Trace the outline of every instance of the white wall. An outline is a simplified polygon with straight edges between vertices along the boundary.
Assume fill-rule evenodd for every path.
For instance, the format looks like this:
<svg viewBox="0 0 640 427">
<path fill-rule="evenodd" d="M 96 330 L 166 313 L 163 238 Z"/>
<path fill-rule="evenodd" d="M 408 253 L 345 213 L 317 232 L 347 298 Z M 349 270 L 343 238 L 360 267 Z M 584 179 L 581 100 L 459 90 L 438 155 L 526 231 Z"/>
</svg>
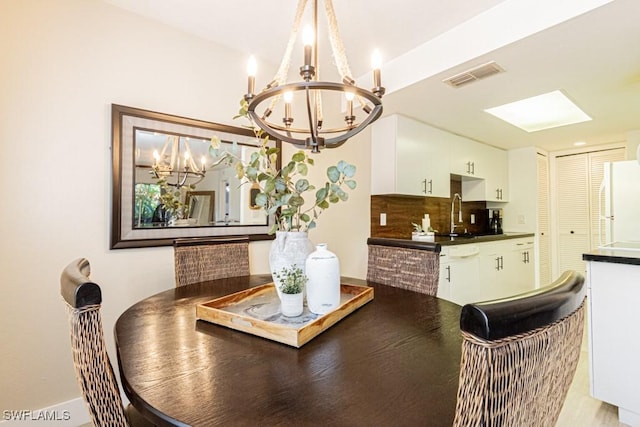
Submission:
<svg viewBox="0 0 640 427">
<path fill-rule="evenodd" d="M 111 200 L 110 103 L 115 103 L 194 118 L 237 125 L 232 120 L 246 84 L 245 70 L 246 53 L 234 52 L 95 0 L 4 0 L 0 2 L 0 56 L 3 62 L 0 83 L 0 167 L 3 201 L 0 211 L 0 287 L 0 337 L 2 344 L 0 371 L 0 411 L 42 408 L 80 396 L 73 374 L 65 312 L 59 294 L 59 275 L 64 265 L 78 257 L 88 257 L 92 264 L 92 278 L 103 287 L 105 332 L 113 361 L 113 326 L 117 316 L 137 300 L 174 286 L 172 249 L 168 247 L 112 251 L 108 250 Z M 369 234 L 369 192 L 370 156 L 368 131 L 339 149 L 319 154 L 313 176 L 323 176 L 327 163 L 343 159 L 358 165 L 358 187 L 348 203 L 330 208 L 320 219 L 319 228 L 310 234 L 314 242 L 324 241 L 341 259 L 343 274 L 363 278 L 366 272 L 366 238 Z M 252 272 L 266 272 L 269 242 L 251 243 Z M 285 154 L 294 150 L 286 146 Z"/>
<path fill-rule="evenodd" d="M 509 202 L 502 205 L 503 207 L 504 218 L 503 229 L 508 232 L 537 232 L 537 160 L 535 147 L 526 147 L 524 148 L 508 150 L 509 190 Z"/>
</svg>

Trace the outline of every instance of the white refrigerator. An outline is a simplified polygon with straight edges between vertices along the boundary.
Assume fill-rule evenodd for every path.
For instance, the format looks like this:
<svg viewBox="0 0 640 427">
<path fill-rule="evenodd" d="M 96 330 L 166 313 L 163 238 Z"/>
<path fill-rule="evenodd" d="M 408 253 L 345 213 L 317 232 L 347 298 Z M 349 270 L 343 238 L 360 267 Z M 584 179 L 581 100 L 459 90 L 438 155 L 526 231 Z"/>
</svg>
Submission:
<svg viewBox="0 0 640 427">
<path fill-rule="evenodd" d="M 632 249 L 637 246 L 640 250 L 640 164 L 635 160 L 616 162 L 608 162 L 604 164 L 604 177 L 601 187 L 601 201 L 604 200 L 600 207 L 600 215 L 601 227 L 599 247 L 604 248 Z"/>
</svg>

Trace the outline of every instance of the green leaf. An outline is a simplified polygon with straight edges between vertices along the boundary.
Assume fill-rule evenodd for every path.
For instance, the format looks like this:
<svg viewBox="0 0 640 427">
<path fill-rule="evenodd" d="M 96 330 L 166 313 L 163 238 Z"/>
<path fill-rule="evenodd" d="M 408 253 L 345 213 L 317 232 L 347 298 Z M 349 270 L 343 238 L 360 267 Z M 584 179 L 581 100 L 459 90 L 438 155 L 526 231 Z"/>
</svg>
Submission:
<svg viewBox="0 0 640 427">
<path fill-rule="evenodd" d="M 300 220 L 304 222 L 309 222 L 311 218 L 310 218 L 308 214 L 304 213 L 305 214 L 300 215 Z"/>
<path fill-rule="evenodd" d="M 266 193 L 270 193 L 274 191 L 276 187 L 275 181 L 273 180 L 267 180 L 264 185 L 264 192 Z"/>
<path fill-rule="evenodd" d="M 297 170 L 301 175 L 306 176 L 308 172 L 308 168 L 306 164 L 304 163 L 299 163 L 297 166 Z"/>
<path fill-rule="evenodd" d="M 340 199 L 336 194 L 331 194 L 329 197 L 329 202 L 332 203 L 338 203 Z"/>
<path fill-rule="evenodd" d="M 327 189 L 323 187 L 316 192 L 316 202 L 319 202 L 323 200 L 327 197 Z"/>
<path fill-rule="evenodd" d="M 296 191 L 300 192 L 300 193 L 305 191 L 308 189 L 309 185 L 309 183 L 307 179 L 300 179 L 295 183 L 295 187 Z"/>
<path fill-rule="evenodd" d="M 307 163 L 310 165 L 314 165 L 314 161 L 311 157 L 307 157 Z"/>
<path fill-rule="evenodd" d="M 298 207 L 304 205 L 304 199 L 300 196 L 296 195 L 292 195 L 289 200 L 289 205 L 292 206 Z"/>
<path fill-rule="evenodd" d="M 347 193 L 341 190 L 338 194 L 339 198 L 344 202 L 346 202 L 348 200 L 349 196 Z"/>
<path fill-rule="evenodd" d="M 277 192 L 284 192 L 286 189 L 286 183 L 284 179 L 282 177 L 278 176 L 279 177 L 276 177 L 274 182 L 275 184 L 275 188 Z"/>
<path fill-rule="evenodd" d="M 327 170 L 327 177 L 328 177 L 330 181 L 334 183 L 338 181 L 340 177 L 340 173 L 337 167 L 335 166 L 330 166 Z"/>
<path fill-rule="evenodd" d="M 314 228 L 316 227 L 316 223 L 315 221 L 311 221 L 311 223 L 310 221 L 307 228 L 309 229 L 309 230 Z"/>
<path fill-rule="evenodd" d="M 254 152 L 251 154 L 250 161 L 252 163 L 254 163 L 259 161 L 260 155 L 258 152 Z"/>
<path fill-rule="evenodd" d="M 329 208 L 330 205 L 328 201 L 326 200 L 321 201 L 323 202 L 318 203 L 318 207 L 322 209 L 326 209 Z"/>
<path fill-rule="evenodd" d="M 276 223 L 274 223 L 270 228 L 268 232 L 269 235 L 273 235 L 278 229 L 278 224 Z"/>
<path fill-rule="evenodd" d="M 266 155 L 269 156 L 272 154 L 277 154 L 279 151 L 280 150 L 276 147 L 271 147 L 266 151 Z"/>
<path fill-rule="evenodd" d="M 292 156 L 292 160 L 295 162 L 304 162 L 306 156 L 303 151 L 299 151 Z"/>
<path fill-rule="evenodd" d="M 348 166 L 348 163 L 342 160 L 340 160 L 337 165 L 337 168 L 340 173 L 344 173 L 345 167 Z"/>
<path fill-rule="evenodd" d="M 267 195 L 264 193 L 258 193 L 255 198 L 255 204 L 261 207 L 265 207 L 267 205 L 268 199 Z"/>
<path fill-rule="evenodd" d="M 345 180 L 344 182 L 351 190 L 355 189 L 357 184 L 356 181 L 352 180 Z"/>
<path fill-rule="evenodd" d="M 353 165 L 349 164 L 345 166 L 343 171 L 344 175 L 348 178 L 350 178 L 354 176 L 356 172 L 356 167 Z"/>
</svg>

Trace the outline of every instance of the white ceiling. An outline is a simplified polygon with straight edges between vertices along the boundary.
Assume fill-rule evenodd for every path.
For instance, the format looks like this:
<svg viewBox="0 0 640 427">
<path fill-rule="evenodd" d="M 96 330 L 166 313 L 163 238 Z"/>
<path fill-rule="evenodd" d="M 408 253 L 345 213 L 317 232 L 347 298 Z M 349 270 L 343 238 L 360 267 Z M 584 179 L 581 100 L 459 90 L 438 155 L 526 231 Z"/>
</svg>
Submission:
<svg viewBox="0 0 640 427">
<path fill-rule="evenodd" d="M 615 0 L 589 12 L 465 61 L 407 87 L 393 91 L 383 98 L 384 114 L 401 113 L 455 133 L 502 148 L 522 147 L 532 145 L 551 151 L 571 148 L 574 141 L 586 141 L 589 145 L 625 141 L 627 132 L 640 129 L 640 0 Z M 378 47 L 384 56 L 383 79 L 387 62 L 438 37 L 445 38 L 449 31 L 468 22 L 484 12 L 494 10 L 515 0 L 407 0 L 385 1 L 361 0 L 333 0 L 339 26 L 354 77 L 368 73 L 371 50 Z M 246 0 L 241 2 L 216 0 L 104 0 L 110 3 L 240 51 L 254 54 L 267 63 L 279 64 L 287 41 L 298 0 Z M 531 133 L 527 133 L 484 112 L 486 108 L 551 91 L 561 90 L 592 117 L 593 121 Z M 442 79 L 491 60 L 496 61 L 506 72 L 456 89 L 442 83 Z M 473 46 L 484 34 L 468 34 L 466 43 Z"/>
</svg>

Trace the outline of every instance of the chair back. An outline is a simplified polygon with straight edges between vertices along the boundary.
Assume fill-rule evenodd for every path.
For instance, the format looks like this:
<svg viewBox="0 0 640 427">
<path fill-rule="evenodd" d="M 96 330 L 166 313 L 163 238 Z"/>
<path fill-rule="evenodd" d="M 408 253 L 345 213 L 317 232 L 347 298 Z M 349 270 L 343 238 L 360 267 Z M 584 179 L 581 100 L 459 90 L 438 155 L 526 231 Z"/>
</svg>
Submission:
<svg viewBox="0 0 640 427">
<path fill-rule="evenodd" d="M 200 282 L 217 279 L 250 275 L 249 260 L 249 237 L 204 238 L 187 238 L 174 240 L 174 257 L 176 286 L 178 287 Z"/>
<path fill-rule="evenodd" d="M 584 329 L 584 306 L 585 296 L 584 277 L 576 272 L 570 271 L 563 274 L 549 286 L 534 291 L 508 298 L 463 306 L 460 323 L 463 339 L 462 354 L 456 412 L 454 426 L 552 426 L 556 423 L 577 367 Z"/>
<path fill-rule="evenodd" d="M 71 332 L 71 344 L 76 376 L 91 417 L 94 426 L 128 426 L 128 424 L 115 375 L 106 350 L 100 309 L 102 300 L 100 287 L 89 279 L 90 271 L 90 265 L 88 260 L 81 258 L 69 264 L 62 273 L 60 281 L 61 285 L 61 294 L 67 306 Z"/>
<path fill-rule="evenodd" d="M 409 242 L 403 243 L 396 246 L 389 246 L 389 239 L 385 239 L 384 244 L 376 244 L 376 239 L 370 238 L 368 242 L 368 257 L 367 280 L 387 285 L 435 296 L 438 290 L 439 268 L 440 257 L 438 252 L 419 249 L 420 246 L 414 246 Z"/>
</svg>

